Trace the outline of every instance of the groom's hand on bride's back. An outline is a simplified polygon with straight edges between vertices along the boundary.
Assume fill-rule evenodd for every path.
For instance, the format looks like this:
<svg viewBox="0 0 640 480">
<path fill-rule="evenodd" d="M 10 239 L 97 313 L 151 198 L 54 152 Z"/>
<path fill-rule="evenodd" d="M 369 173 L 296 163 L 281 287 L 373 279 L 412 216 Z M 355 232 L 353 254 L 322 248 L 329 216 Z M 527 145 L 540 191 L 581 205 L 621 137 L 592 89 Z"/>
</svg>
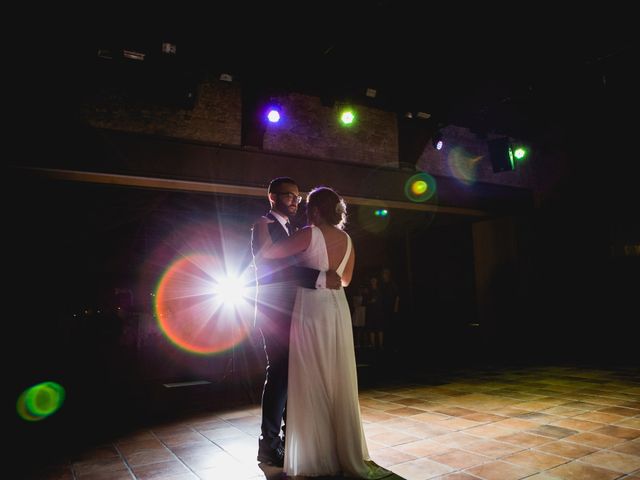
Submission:
<svg viewBox="0 0 640 480">
<path fill-rule="evenodd" d="M 326 273 L 326 288 L 331 289 L 336 289 L 340 288 L 342 284 L 341 282 L 341 278 L 337 273 L 336 271 L 332 270 L 328 270 Z"/>
</svg>

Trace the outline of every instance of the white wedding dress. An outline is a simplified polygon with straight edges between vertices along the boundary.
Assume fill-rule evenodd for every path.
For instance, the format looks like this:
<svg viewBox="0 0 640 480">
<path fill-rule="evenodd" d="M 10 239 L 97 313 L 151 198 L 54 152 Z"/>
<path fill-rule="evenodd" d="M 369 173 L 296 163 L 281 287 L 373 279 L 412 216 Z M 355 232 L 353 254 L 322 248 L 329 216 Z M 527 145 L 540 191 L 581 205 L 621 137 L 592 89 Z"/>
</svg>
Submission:
<svg viewBox="0 0 640 480">
<path fill-rule="evenodd" d="M 291 326 L 284 471 L 287 475 L 314 476 L 340 475 L 369 479 L 382 478 L 393 474 L 370 460 L 362 426 L 359 403 L 355 355 L 350 311 L 344 290 L 318 289 L 314 290 L 298 287 Z M 319 228 L 311 226 L 311 244 L 298 258 L 298 264 L 323 271 L 329 270 L 328 255 L 323 233 Z M 351 240 L 347 235 L 347 251 L 336 273 L 342 275 L 351 251 Z"/>
</svg>

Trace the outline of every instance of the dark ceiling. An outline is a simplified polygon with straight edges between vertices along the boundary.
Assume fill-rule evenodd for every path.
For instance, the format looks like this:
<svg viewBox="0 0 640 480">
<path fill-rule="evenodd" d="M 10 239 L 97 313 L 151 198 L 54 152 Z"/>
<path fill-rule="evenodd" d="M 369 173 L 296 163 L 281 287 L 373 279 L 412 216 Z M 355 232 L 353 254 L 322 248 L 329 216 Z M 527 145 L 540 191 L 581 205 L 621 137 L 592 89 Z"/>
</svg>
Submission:
<svg viewBox="0 0 640 480">
<path fill-rule="evenodd" d="M 526 7 L 521 12 L 456 5 L 444 8 L 412 1 L 311 2 L 258 4 L 239 1 L 227 6 L 216 5 L 211 12 L 192 10 L 149 12 L 144 17 L 123 12 L 112 13 L 108 22 L 104 14 L 98 15 L 83 27 L 88 40 L 83 43 L 85 56 L 94 57 L 98 48 L 141 50 L 148 64 L 161 56 L 161 42 L 168 41 L 176 44 L 175 67 L 196 74 L 228 72 L 239 82 L 270 88 L 314 93 L 335 99 L 374 103 L 364 95 L 367 87 L 378 91 L 374 105 L 401 113 L 405 111 L 428 111 L 438 123 L 464 125 L 480 132 L 506 133 L 514 136 L 538 138 L 573 121 L 574 115 L 597 108 L 613 109 L 618 116 L 635 86 L 630 74 L 637 64 L 637 46 L 632 43 L 631 15 L 628 8 L 588 9 L 564 13 Z"/>
<path fill-rule="evenodd" d="M 199 76 L 229 73 L 244 86 L 306 92 L 341 101 L 365 102 L 398 113 L 422 111 L 432 114 L 432 122 L 465 126 L 479 133 L 499 133 L 534 141 L 562 135 L 591 115 L 600 122 L 617 122 L 632 110 L 630 102 L 636 88 L 637 53 L 631 7 L 618 8 L 612 3 L 561 13 L 541 5 L 522 5 L 520 12 L 512 8 L 457 4 L 444 6 L 399 0 L 338 2 L 313 0 L 308 2 L 237 2 L 197 6 L 111 7 L 88 12 L 41 11 L 34 24 L 30 55 L 20 59 L 34 74 L 33 83 L 38 84 L 42 71 L 49 71 L 48 82 L 57 82 L 61 90 L 87 90 L 103 70 L 92 76 L 86 75 L 98 61 L 97 50 L 108 49 L 122 63 L 122 49 L 142 51 L 148 66 L 162 61 L 161 44 L 167 41 L 177 45 L 171 68 L 183 75 Z M 366 88 L 377 89 L 375 100 L 365 97 Z"/>
</svg>

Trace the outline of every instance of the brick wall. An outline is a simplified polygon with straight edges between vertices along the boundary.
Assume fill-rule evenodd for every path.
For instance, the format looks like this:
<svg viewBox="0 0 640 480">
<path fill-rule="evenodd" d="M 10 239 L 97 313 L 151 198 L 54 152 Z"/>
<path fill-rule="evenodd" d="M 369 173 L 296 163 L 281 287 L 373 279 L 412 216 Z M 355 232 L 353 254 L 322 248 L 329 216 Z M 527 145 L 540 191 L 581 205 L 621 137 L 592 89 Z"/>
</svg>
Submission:
<svg viewBox="0 0 640 480">
<path fill-rule="evenodd" d="M 398 140 L 396 116 L 394 113 L 359 105 L 353 107 L 356 114 L 356 120 L 352 126 L 346 127 L 341 125 L 339 121 L 341 105 L 337 104 L 331 107 L 323 106 L 319 97 L 291 93 L 275 98 L 283 108 L 284 118 L 277 124 L 268 126 L 264 138 L 263 148 L 267 150 L 298 155 L 376 165 L 398 166 Z"/>
<path fill-rule="evenodd" d="M 302 157 L 342 161 L 374 166 L 399 167 L 399 147 L 397 113 L 362 105 L 354 105 L 358 120 L 350 127 L 341 126 L 338 119 L 342 105 L 324 106 L 319 97 L 290 92 L 273 97 L 283 107 L 283 117 L 280 123 L 266 126 L 261 150 Z M 98 96 L 84 104 L 84 118 L 92 126 L 116 130 L 157 135 L 193 141 L 235 146 L 242 145 L 242 84 L 238 82 L 226 82 L 215 79 L 204 79 L 198 84 L 196 99 L 193 108 L 182 108 L 133 102 L 122 95 L 113 94 Z M 549 170 L 561 168 L 562 163 L 544 162 L 533 153 L 527 161 L 519 162 L 514 171 L 494 173 L 489 156 L 487 139 L 481 138 L 465 128 L 451 125 L 442 129 L 445 145 L 442 151 L 435 150 L 429 141 L 416 163 L 417 168 L 436 176 L 455 178 L 468 185 L 477 182 L 528 188 L 545 191 L 551 186 L 539 184 L 538 179 L 549 177 Z"/>
<path fill-rule="evenodd" d="M 220 144 L 239 145 L 241 138 L 241 90 L 239 84 L 215 80 L 204 80 L 198 84 L 194 108 L 183 108 L 131 101 L 119 92 L 99 95 L 91 102 L 86 102 L 83 106 L 84 118 L 90 125 L 101 128 L 156 135 Z"/>
</svg>

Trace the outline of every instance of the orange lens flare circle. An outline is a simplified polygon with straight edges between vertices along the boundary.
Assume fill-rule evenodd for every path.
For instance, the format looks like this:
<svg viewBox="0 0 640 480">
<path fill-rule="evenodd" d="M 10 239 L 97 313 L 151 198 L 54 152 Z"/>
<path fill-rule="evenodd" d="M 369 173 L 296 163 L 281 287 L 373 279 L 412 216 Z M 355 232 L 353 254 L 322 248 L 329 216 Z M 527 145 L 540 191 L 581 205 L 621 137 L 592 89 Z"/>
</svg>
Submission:
<svg viewBox="0 0 640 480">
<path fill-rule="evenodd" d="M 172 343 L 182 349 L 193 353 L 207 355 L 225 351 L 242 341 L 248 334 L 250 322 L 240 314 L 240 306 L 229 304 L 224 296 L 219 294 L 221 287 L 225 281 L 224 267 L 214 255 L 195 254 L 181 258 L 173 263 L 160 280 L 155 296 L 155 313 L 159 328 Z M 248 303 L 244 298 L 241 302 Z"/>
</svg>

